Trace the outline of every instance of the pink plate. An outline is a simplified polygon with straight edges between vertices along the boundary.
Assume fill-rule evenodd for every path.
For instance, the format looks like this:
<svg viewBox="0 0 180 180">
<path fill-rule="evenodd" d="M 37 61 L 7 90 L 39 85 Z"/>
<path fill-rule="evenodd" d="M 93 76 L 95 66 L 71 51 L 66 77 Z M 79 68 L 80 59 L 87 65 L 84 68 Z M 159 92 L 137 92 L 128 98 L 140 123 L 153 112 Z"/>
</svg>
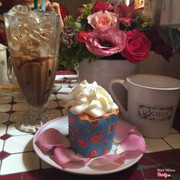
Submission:
<svg viewBox="0 0 180 180">
<path fill-rule="evenodd" d="M 76 169 L 72 168 L 63 168 L 57 164 L 47 155 L 41 152 L 41 150 L 37 147 L 35 143 L 38 139 L 41 134 L 45 131 L 50 128 L 53 128 L 57 130 L 66 137 L 68 134 L 68 118 L 67 116 L 63 116 L 63 117 L 58 118 L 50 121 L 40 128 L 36 133 L 33 140 L 33 146 L 35 151 L 40 158 L 50 165 L 60 170 L 62 170 L 68 172 L 79 174 L 94 175 L 99 175 L 112 173 L 116 172 L 121 171 L 130 167 L 140 160 L 140 159 L 143 155 L 143 153 L 138 156 L 134 158 L 128 159 L 125 160 L 124 164 L 120 166 L 113 169 L 101 170 L 95 169 L 88 166 L 90 162 L 87 163 L 84 167 Z M 116 154 L 117 149 L 117 145 L 114 143 L 111 151 L 110 154 Z M 118 122 L 119 123 L 126 125 L 130 125 L 128 123 L 124 121 L 119 119 Z M 136 130 L 135 133 L 136 135 L 143 136 L 139 133 L 140 132 Z"/>
</svg>

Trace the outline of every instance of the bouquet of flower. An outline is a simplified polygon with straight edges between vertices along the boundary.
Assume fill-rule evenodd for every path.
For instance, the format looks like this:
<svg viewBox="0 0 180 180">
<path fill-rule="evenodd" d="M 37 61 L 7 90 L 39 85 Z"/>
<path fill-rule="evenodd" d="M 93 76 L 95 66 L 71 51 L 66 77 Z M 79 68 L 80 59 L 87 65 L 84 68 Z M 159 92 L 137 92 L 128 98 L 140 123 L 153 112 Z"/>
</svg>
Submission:
<svg viewBox="0 0 180 180">
<path fill-rule="evenodd" d="M 149 57 L 149 51 L 153 49 L 156 53 L 162 54 L 162 52 L 159 52 L 157 46 L 162 42 L 154 37 L 158 34 L 152 33 L 151 35 L 151 30 L 154 24 L 153 20 L 149 18 L 142 13 L 143 8 L 135 9 L 135 2 L 133 1 L 127 6 L 124 2 L 118 3 L 116 1 L 110 2 L 109 1 L 105 3 L 97 1 L 95 4 L 91 3 L 83 5 L 83 8 L 77 11 L 78 15 L 76 21 L 72 16 L 68 16 L 65 22 L 64 30 L 60 38 L 60 53 L 59 60 L 60 64 L 70 69 L 74 69 L 74 65 L 76 65 L 81 62 L 85 58 L 89 59 L 89 61 L 93 61 L 107 56 L 118 55 L 122 56 L 126 59 L 133 63 L 136 63 Z M 171 56 L 166 54 L 166 60 Z M 155 47 L 151 48 L 153 44 Z M 150 42 L 152 38 L 153 42 Z M 171 48 L 167 47 L 171 50 Z"/>
</svg>

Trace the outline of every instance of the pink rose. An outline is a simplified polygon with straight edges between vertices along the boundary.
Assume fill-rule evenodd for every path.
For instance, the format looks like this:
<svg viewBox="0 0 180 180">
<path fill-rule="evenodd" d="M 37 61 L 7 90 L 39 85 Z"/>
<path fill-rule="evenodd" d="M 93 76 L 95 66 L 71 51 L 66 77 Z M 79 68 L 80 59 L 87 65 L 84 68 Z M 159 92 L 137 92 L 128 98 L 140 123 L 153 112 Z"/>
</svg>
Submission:
<svg viewBox="0 0 180 180">
<path fill-rule="evenodd" d="M 125 48 L 126 44 L 126 37 L 127 39 L 126 33 L 122 31 L 115 28 L 112 28 L 108 29 L 95 29 L 90 37 L 88 42 L 86 44 L 87 49 L 93 54 L 103 57 L 104 56 L 109 56 L 120 52 Z"/>
<path fill-rule="evenodd" d="M 90 35 L 91 37 L 92 32 L 90 29 L 88 32 L 84 31 L 80 31 L 76 36 L 76 39 L 81 42 L 85 43 L 89 41 Z"/>
<path fill-rule="evenodd" d="M 101 28 L 110 28 L 117 27 L 118 25 L 118 15 L 114 13 L 107 11 L 100 11 L 98 12 L 88 16 L 88 22 L 94 29 Z"/>
<path fill-rule="evenodd" d="M 150 41 L 143 32 L 141 32 L 137 29 L 135 29 L 135 30 L 127 32 L 127 37 L 126 46 L 122 52 L 122 55 L 126 57 L 130 62 L 135 63 L 142 60 L 147 59 L 149 56 L 149 51 L 151 48 L 151 43 Z"/>
</svg>

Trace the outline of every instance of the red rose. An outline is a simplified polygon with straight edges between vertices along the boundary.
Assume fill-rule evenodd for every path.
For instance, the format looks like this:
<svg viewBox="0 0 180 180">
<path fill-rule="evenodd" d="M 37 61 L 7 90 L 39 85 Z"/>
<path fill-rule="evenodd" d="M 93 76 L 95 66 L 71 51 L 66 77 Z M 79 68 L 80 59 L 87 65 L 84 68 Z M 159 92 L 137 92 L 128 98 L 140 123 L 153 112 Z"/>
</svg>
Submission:
<svg viewBox="0 0 180 180">
<path fill-rule="evenodd" d="M 149 56 L 149 51 L 151 48 L 151 43 L 150 41 L 143 32 L 141 32 L 137 29 L 136 29 L 132 31 L 129 31 L 125 34 L 127 34 L 126 46 L 122 52 L 122 55 L 127 58 L 130 62 L 135 63 L 142 60 L 147 59 Z"/>
<path fill-rule="evenodd" d="M 93 13 L 103 10 L 102 11 L 108 10 L 108 7 L 106 3 L 100 2 L 98 1 L 94 4 L 93 9 Z"/>
</svg>

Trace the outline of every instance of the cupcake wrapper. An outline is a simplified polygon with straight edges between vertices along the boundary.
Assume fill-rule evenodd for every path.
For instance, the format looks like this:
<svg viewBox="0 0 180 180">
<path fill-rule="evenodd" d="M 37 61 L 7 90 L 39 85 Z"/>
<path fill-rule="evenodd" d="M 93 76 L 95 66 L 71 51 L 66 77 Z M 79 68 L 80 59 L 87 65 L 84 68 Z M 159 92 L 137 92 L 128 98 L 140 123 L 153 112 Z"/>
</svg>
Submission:
<svg viewBox="0 0 180 180">
<path fill-rule="evenodd" d="M 112 147 L 115 130 L 118 116 L 113 114 L 108 115 L 110 116 L 105 116 L 98 120 L 91 122 L 88 120 L 84 119 L 80 119 L 78 115 L 75 115 L 69 111 L 68 113 L 69 125 L 69 136 L 71 144 L 72 147 L 75 152 L 83 156 L 84 157 L 88 157 L 92 158 L 101 156 L 102 155 L 106 154 L 110 151 Z"/>
</svg>

